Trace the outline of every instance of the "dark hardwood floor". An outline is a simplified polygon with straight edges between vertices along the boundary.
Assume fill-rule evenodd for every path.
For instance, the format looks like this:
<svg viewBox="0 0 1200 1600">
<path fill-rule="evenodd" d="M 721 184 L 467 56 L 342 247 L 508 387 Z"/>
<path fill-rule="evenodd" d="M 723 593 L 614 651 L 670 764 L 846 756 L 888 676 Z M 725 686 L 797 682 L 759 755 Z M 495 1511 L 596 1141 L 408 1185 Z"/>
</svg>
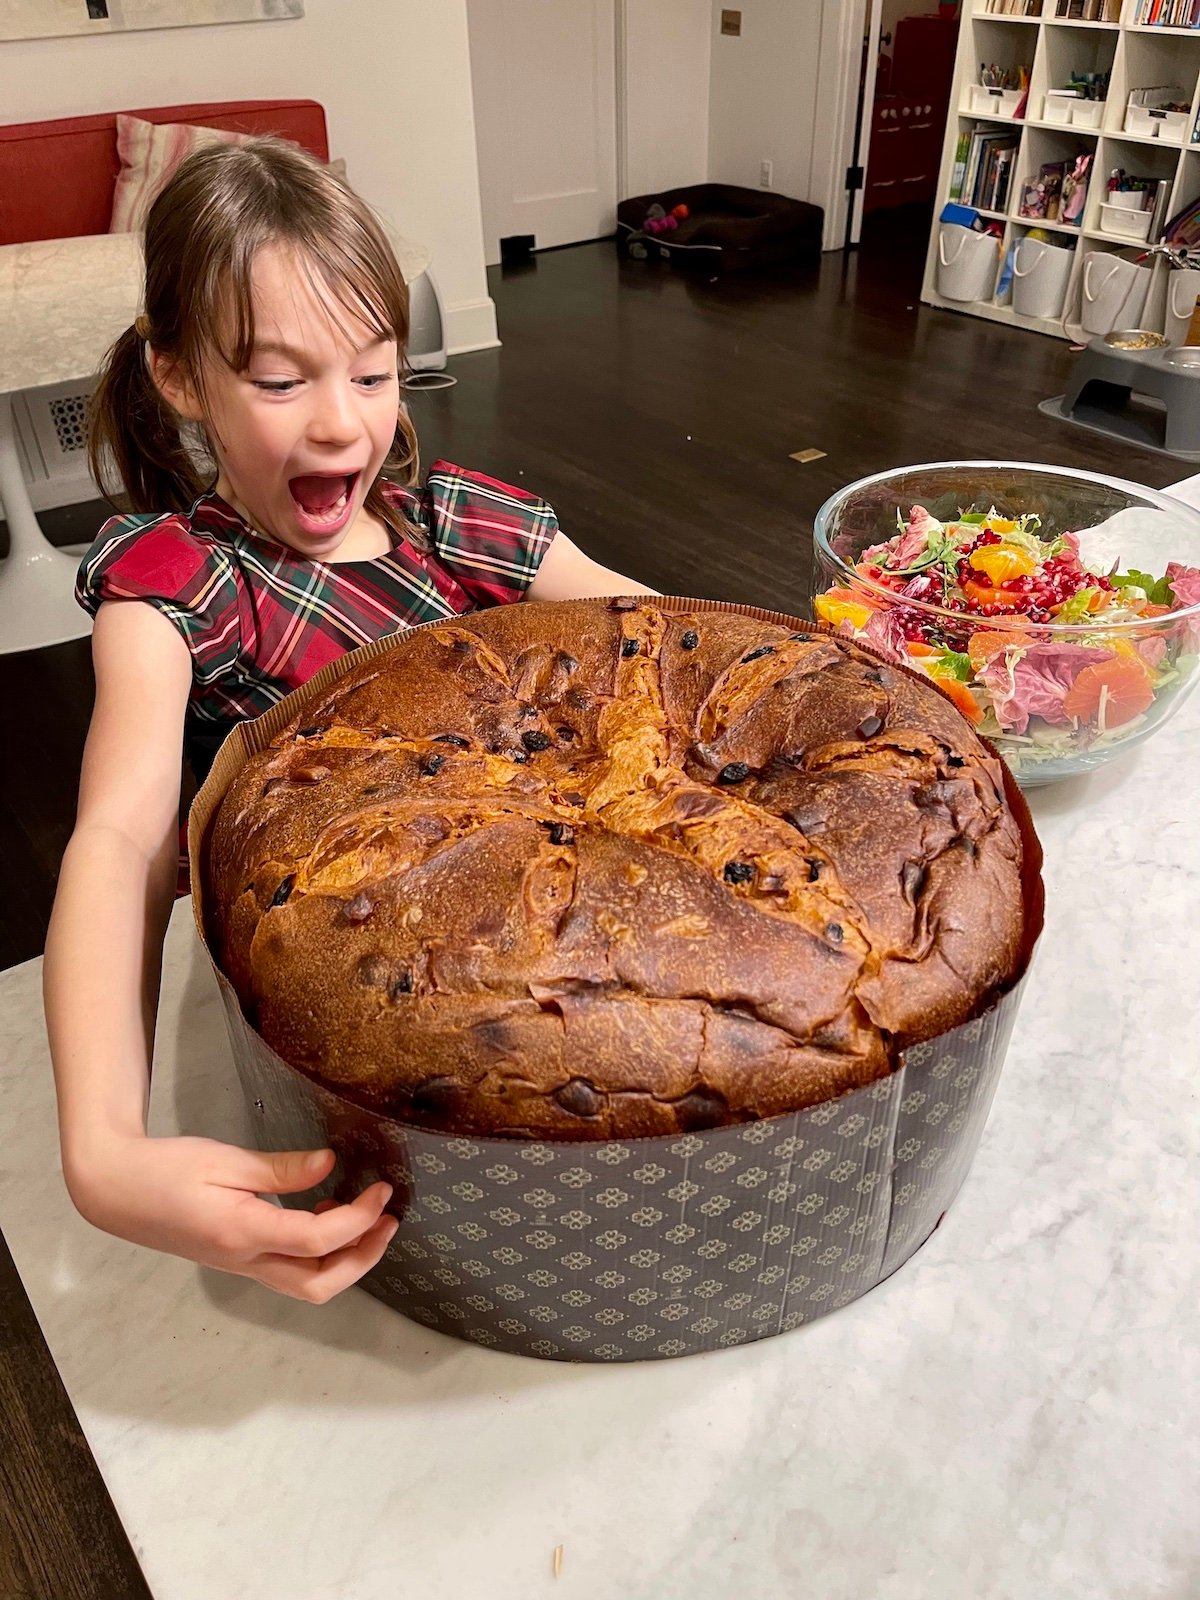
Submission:
<svg viewBox="0 0 1200 1600">
<path fill-rule="evenodd" d="M 454 360 L 457 388 L 413 395 L 425 462 L 443 456 L 539 491 L 557 507 L 563 528 L 594 557 L 663 590 L 805 610 L 813 516 L 824 498 L 847 481 L 894 465 L 959 457 L 1041 460 L 1112 472 L 1159 487 L 1189 472 L 1183 463 L 1105 441 L 1038 415 L 1037 402 L 1062 391 L 1073 355 L 1062 342 L 918 306 L 926 218 L 881 219 L 875 239 L 848 261 L 828 255 L 817 273 L 703 283 L 680 276 L 664 263 L 618 263 L 609 243 L 543 254 L 525 268 L 491 275 L 505 347 Z M 139 1595 L 136 1565 L 7 1258 L 0 1260 L 0 1430 L 0 1486 L 9 1507 L 0 1520 L 0 1600 Z M 93 695 L 88 645 L 83 642 L 0 659 L 0 966 L 33 957 L 42 950 L 59 860 L 71 829 L 80 755 Z M 105 513 L 92 505 L 53 519 L 62 543 L 87 539 Z M 97 1554 L 92 1563 L 77 1556 L 73 1538 L 85 1538 Z M 807 447 L 826 453 L 806 466 L 788 458 Z"/>
<path fill-rule="evenodd" d="M 79 1425 L 4 1241 L 0 1235 L 0 1600 L 150 1600 L 150 1592 Z"/>
</svg>

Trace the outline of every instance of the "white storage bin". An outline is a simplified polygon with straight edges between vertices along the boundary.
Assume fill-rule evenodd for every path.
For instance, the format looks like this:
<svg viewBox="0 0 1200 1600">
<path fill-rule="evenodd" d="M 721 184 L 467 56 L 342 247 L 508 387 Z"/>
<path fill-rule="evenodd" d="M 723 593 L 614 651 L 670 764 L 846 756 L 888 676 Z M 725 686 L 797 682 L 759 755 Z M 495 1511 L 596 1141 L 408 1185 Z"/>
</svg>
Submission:
<svg viewBox="0 0 1200 1600">
<path fill-rule="evenodd" d="M 1139 328 L 1149 283 L 1150 269 L 1117 255 L 1093 250 L 1086 253 L 1083 265 L 1080 321 L 1085 332 L 1093 336 L 1101 336 L 1117 328 Z"/>
<path fill-rule="evenodd" d="M 1163 332 L 1171 344 L 1182 344 L 1187 336 L 1196 302 L 1200 294 L 1200 270 L 1189 268 L 1169 272 L 1167 280 L 1166 307 Z"/>
<path fill-rule="evenodd" d="M 1065 97 L 1046 93 L 1043 103 L 1042 121 L 1063 125 L 1070 123 L 1073 107 L 1081 103 L 1074 97 Z"/>
<path fill-rule="evenodd" d="M 1023 97 L 1023 92 L 1019 90 L 1007 90 L 975 84 L 971 86 L 970 106 L 973 114 L 1012 118 Z"/>
<path fill-rule="evenodd" d="M 1071 104 L 1071 122 L 1073 126 L 1094 129 L 1100 129 L 1106 102 L 1097 100 L 1077 100 Z"/>
<path fill-rule="evenodd" d="M 1026 237 L 1019 241 L 1015 249 L 1013 272 L 1013 308 L 1019 315 L 1047 319 L 1061 317 L 1075 252 L 1063 247 Z"/>
<path fill-rule="evenodd" d="M 1108 192 L 1108 199 L 1104 203 L 1115 209 L 1122 209 L 1135 212 L 1139 212 L 1144 209 L 1145 192 L 1137 190 L 1117 190 Z"/>
<path fill-rule="evenodd" d="M 1148 240 L 1152 216 L 1149 211 L 1134 211 L 1102 202 L 1100 209 L 1101 214 L 1100 225 L 1101 232 L 1118 237 L 1136 240 Z"/>
<path fill-rule="evenodd" d="M 964 301 L 990 300 L 994 290 L 998 260 L 997 241 L 992 235 L 977 232 L 957 224 L 942 224 L 939 233 L 939 251 L 936 281 L 938 294 L 947 299 Z"/>
<path fill-rule="evenodd" d="M 1128 105 L 1125 117 L 1124 131 L 1144 137 L 1156 137 L 1158 133 L 1158 123 L 1146 108 Z"/>
<path fill-rule="evenodd" d="M 1156 124 L 1158 138 L 1163 141 L 1177 144 L 1182 143 L 1189 113 L 1185 112 L 1175 112 L 1164 110 L 1151 110 L 1150 115 Z"/>
</svg>

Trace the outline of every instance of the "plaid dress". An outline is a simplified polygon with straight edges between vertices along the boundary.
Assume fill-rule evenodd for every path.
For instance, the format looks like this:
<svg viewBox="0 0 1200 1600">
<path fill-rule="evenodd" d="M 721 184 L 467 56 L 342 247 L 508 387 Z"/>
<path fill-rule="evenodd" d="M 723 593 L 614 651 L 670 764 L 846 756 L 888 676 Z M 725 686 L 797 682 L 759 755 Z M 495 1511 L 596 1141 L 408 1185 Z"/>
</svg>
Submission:
<svg viewBox="0 0 1200 1600">
<path fill-rule="evenodd" d="M 393 548 L 372 560 L 330 563 L 309 560 L 253 530 L 221 497 L 211 492 L 198 498 L 188 514 L 125 515 L 107 521 L 80 566 L 75 597 L 92 616 L 106 600 L 144 600 L 162 612 L 180 631 L 192 654 L 193 680 L 185 722 L 185 749 L 198 782 L 202 782 L 223 739 L 237 722 L 259 715 L 344 652 L 412 625 L 523 599 L 558 528 L 550 506 L 530 493 L 438 460 L 422 489 L 383 484 L 388 503 L 426 534 L 431 549 L 421 550 L 393 531 Z"/>
</svg>

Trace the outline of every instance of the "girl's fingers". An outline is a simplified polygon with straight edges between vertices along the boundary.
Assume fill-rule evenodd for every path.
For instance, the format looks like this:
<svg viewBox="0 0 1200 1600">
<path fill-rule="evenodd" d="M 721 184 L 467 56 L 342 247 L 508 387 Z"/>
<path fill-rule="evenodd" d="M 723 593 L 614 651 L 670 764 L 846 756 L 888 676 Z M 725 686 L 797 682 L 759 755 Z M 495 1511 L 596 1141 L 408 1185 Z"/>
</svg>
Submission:
<svg viewBox="0 0 1200 1600">
<path fill-rule="evenodd" d="M 284 1209 L 262 1200 L 250 1199 L 241 1221 L 245 1229 L 245 1249 L 254 1255 L 273 1254 L 288 1257 L 325 1258 L 360 1240 L 378 1221 L 392 1191 L 389 1184 L 377 1182 L 351 1202 L 343 1205 L 331 1204 L 320 1212 Z"/>
<path fill-rule="evenodd" d="M 340 1203 L 332 1198 L 327 1198 L 320 1201 L 312 1208 L 315 1215 L 321 1215 L 337 1206 Z"/>
<path fill-rule="evenodd" d="M 267 1286 L 292 1297 L 314 1304 L 324 1304 L 335 1295 L 353 1284 L 381 1259 L 398 1225 L 395 1218 L 383 1216 L 356 1242 L 318 1260 L 300 1260 L 284 1256 L 265 1257 L 248 1273 Z"/>
<path fill-rule="evenodd" d="M 283 1194 L 303 1191 L 323 1181 L 332 1170 L 336 1158 L 331 1150 L 261 1152 L 225 1146 L 221 1150 L 220 1161 L 213 1174 L 213 1181 L 227 1187 L 244 1189 L 259 1194 L 266 1193 Z"/>
</svg>

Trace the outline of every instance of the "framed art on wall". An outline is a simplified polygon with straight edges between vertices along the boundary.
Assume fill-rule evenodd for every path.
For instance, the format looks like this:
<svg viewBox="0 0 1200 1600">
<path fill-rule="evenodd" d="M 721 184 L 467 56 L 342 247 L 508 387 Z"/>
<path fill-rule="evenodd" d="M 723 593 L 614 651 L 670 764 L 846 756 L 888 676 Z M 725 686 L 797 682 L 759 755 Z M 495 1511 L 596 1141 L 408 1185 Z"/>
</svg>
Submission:
<svg viewBox="0 0 1200 1600">
<path fill-rule="evenodd" d="M 5 0 L 0 7 L 0 40 L 109 33 L 113 32 L 248 21 L 290 20 L 304 14 L 304 0 Z"/>
</svg>

